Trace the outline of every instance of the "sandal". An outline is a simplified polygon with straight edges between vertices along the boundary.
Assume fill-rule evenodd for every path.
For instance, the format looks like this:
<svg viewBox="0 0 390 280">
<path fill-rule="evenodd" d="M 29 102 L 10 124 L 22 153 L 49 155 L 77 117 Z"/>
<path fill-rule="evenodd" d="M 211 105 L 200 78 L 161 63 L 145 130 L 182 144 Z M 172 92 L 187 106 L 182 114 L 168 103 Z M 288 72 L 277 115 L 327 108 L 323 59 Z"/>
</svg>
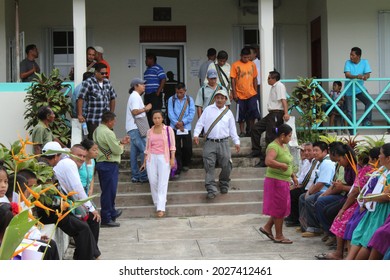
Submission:
<svg viewBox="0 0 390 280">
<path fill-rule="evenodd" d="M 156 215 L 159 219 L 160 218 L 164 217 L 165 213 L 164 211 L 157 211 Z"/>
<path fill-rule="evenodd" d="M 291 239 L 283 238 L 285 239 L 277 240 L 275 238 L 274 243 L 285 244 L 293 244 L 293 241 L 289 240 Z"/>
<path fill-rule="evenodd" d="M 272 233 L 268 233 L 264 228 L 260 227 L 259 230 L 261 233 L 262 233 L 271 240 L 274 241 L 274 235 L 273 237 Z"/>
<path fill-rule="evenodd" d="M 340 259 L 332 257 L 330 257 L 330 255 L 326 253 L 322 253 L 320 254 L 315 256 L 316 259 L 321 260 L 340 260 Z"/>
</svg>

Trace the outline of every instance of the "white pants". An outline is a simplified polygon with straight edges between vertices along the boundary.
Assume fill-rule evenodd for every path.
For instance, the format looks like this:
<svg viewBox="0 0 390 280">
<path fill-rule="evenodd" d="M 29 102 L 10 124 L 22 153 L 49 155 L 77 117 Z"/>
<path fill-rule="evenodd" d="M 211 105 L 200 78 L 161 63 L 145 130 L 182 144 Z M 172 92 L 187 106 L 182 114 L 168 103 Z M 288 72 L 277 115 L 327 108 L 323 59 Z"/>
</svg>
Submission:
<svg viewBox="0 0 390 280">
<path fill-rule="evenodd" d="M 147 161 L 146 167 L 150 185 L 153 202 L 156 207 L 157 211 L 165 211 L 165 208 L 167 199 L 167 195 L 168 183 L 170 175 L 170 164 L 166 162 L 164 154 L 158 155 L 160 154 L 150 154 L 150 158 Z"/>
</svg>

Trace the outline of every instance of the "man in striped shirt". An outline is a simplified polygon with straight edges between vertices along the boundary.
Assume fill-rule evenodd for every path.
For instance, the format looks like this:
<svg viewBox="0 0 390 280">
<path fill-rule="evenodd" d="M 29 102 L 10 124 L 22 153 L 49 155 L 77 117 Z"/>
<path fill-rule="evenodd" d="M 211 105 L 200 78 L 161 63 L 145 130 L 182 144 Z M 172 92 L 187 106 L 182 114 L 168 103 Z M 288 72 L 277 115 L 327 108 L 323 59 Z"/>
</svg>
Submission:
<svg viewBox="0 0 390 280">
<path fill-rule="evenodd" d="M 164 70 L 161 66 L 157 64 L 157 58 L 155 54 L 151 53 L 147 53 L 145 63 L 147 67 L 146 71 L 144 73 L 145 87 L 144 104 L 152 103 L 152 109 L 147 114 L 150 127 L 153 125 L 152 118 L 152 110 L 161 110 L 162 106 L 162 93 L 166 80 L 166 76 Z"/>
</svg>

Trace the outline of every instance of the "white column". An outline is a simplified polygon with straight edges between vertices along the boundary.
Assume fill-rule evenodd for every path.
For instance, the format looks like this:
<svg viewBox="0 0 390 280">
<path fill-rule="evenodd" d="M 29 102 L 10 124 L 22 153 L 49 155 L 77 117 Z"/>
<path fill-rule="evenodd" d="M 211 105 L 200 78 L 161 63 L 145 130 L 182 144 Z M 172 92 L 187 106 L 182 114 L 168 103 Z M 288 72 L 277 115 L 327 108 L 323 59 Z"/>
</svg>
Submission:
<svg viewBox="0 0 390 280">
<path fill-rule="evenodd" d="M 7 53 L 8 47 L 7 43 L 6 30 L 5 3 L 5 0 L 0 0 L 0 61 L 2 62 L 0 65 L 0 82 L 6 82 L 7 76 L 6 78 L 7 68 L 8 66 L 6 62 L 7 60 Z"/>
<path fill-rule="evenodd" d="M 82 78 L 83 74 L 86 70 L 86 23 L 85 0 L 73 0 L 73 15 L 74 37 L 74 82 L 75 86 L 82 82 Z M 82 138 L 81 125 L 77 119 L 72 119 L 72 126 L 71 145 L 73 145 L 81 142 Z"/>
<path fill-rule="evenodd" d="M 274 70 L 274 58 L 273 33 L 274 21 L 273 0 L 258 0 L 258 16 L 260 39 L 260 49 L 261 71 L 261 109 L 262 115 L 264 116 L 268 114 L 267 105 L 270 87 L 267 81 L 268 73 Z"/>
<path fill-rule="evenodd" d="M 77 86 L 82 80 L 83 73 L 86 71 L 86 19 L 85 4 L 85 0 L 73 0 L 73 15 L 74 37 L 74 82 Z"/>
</svg>

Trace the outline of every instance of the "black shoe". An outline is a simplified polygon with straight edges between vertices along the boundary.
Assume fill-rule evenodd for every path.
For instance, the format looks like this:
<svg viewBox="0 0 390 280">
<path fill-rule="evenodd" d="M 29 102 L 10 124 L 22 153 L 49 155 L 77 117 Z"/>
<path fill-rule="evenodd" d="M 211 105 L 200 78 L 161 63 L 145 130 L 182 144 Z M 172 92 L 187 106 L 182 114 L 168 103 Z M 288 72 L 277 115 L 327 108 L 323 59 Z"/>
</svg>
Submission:
<svg viewBox="0 0 390 280">
<path fill-rule="evenodd" d="M 140 183 L 148 183 L 150 181 L 147 179 L 143 180 L 139 180 Z"/>
<path fill-rule="evenodd" d="M 227 194 L 228 192 L 228 188 L 226 187 L 221 187 L 220 190 L 221 194 Z"/>
<path fill-rule="evenodd" d="M 247 154 L 247 158 L 251 158 L 260 157 L 260 153 L 259 152 L 255 152 L 253 150 L 248 156 Z"/>
<path fill-rule="evenodd" d="M 134 178 L 132 178 L 131 181 L 132 183 L 136 183 L 140 182 L 138 179 Z"/>
<path fill-rule="evenodd" d="M 285 221 L 286 228 L 287 227 L 295 227 L 300 226 L 300 223 L 295 221 L 287 221 L 289 220 Z"/>
<path fill-rule="evenodd" d="M 118 209 L 120 210 L 117 210 L 117 214 L 116 215 L 112 217 L 112 221 L 116 222 L 116 219 L 119 218 L 122 214 L 123 213 L 122 210 Z"/>
<path fill-rule="evenodd" d="M 213 199 L 217 196 L 212 192 L 208 192 L 207 197 L 209 199 Z"/>
<path fill-rule="evenodd" d="M 241 138 L 242 138 L 246 137 L 246 133 L 242 132 L 239 134 L 240 139 Z"/>
<path fill-rule="evenodd" d="M 262 161 L 262 160 L 258 162 L 254 167 L 259 168 L 267 167 L 264 161 Z"/>
<path fill-rule="evenodd" d="M 187 166 L 183 166 L 182 169 L 183 172 L 187 172 L 189 169 L 189 167 Z"/>
<path fill-rule="evenodd" d="M 101 223 L 101 227 L 120 227 L 120 223 L 116 222 L 115 222 L 112 220 L 108 221 L 110 222 L 105 223 Z"/>
</svg>

